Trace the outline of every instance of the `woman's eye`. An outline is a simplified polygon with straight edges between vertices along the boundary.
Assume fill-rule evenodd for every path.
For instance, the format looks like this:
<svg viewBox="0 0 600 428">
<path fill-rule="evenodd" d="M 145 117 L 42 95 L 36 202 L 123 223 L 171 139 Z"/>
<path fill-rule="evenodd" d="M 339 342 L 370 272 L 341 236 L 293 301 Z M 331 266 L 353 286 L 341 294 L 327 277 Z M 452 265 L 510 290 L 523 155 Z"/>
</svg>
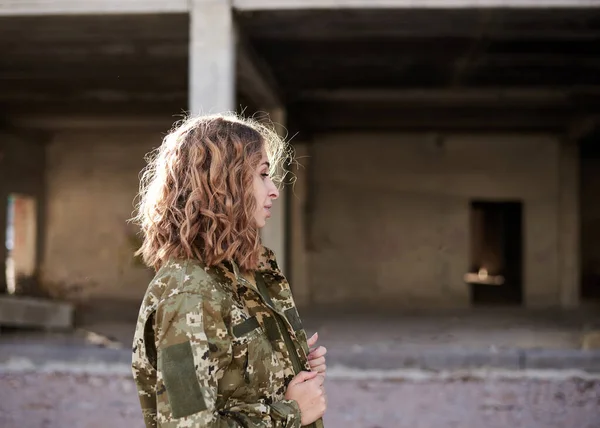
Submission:
<svg viewBox="0 0 600 428">
<path fill-rule="evenodd" d="M 262 173 L 261 176 L 267 178 L 265 177 L 269 177 L 269 174 L 267 173 Z"/>
</svg>

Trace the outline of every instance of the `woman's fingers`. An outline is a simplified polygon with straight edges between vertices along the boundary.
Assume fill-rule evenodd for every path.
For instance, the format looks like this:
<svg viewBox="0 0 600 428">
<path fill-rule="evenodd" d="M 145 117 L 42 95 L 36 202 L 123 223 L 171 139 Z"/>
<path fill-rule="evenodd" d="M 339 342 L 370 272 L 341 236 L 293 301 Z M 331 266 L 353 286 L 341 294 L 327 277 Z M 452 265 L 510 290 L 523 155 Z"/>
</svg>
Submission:
<svg viewBox="0 0 600 428">
<path fill-rule="evenodd" d="M 314 333 L 307 341 L 309 348 L 310 348 L 314 347 L 318 339 L 318 333 Z"/>
<path fill-rule="evenodd" d="M 319 347 L 313 350 L 309 353 L 308 358 L 310 360 L 318 358 L 323 357 L 326 355 L 327 351 L 326 347 L 320 346 Z"/>
</svg>

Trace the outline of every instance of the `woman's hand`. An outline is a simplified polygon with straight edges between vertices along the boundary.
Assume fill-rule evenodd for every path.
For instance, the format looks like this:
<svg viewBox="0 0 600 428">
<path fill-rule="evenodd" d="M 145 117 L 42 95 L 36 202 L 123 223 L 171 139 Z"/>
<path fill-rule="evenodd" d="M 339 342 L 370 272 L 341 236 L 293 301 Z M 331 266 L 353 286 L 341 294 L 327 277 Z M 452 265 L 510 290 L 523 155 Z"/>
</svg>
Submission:
<svg viewBox="0 0 600 428">
<path fill-rule="evenodd" d="M 309 372 L 303 371 L 293 378 L 290 383 L 285 394 L 285 399 L 290 400 L 295 400 L 298 404 L 301 414 L 301 422 L 302 426 L 308 425 L 323 417 L 327 407 L 327 399 L 323 383 L 325 378 L 316 372 Z"/>
<path fill-rule="evenodd" d="M 318 339 L 318 333 L 316 333 L 307 341 L 310 351 L 308 355 L 308 360 L 311 370 L 317 372 L 324 377 L 326 374 L 326 361 L 325 357 L 327 350 L 324 346 L 315 347 L 316 343 Z"/>
</svg>

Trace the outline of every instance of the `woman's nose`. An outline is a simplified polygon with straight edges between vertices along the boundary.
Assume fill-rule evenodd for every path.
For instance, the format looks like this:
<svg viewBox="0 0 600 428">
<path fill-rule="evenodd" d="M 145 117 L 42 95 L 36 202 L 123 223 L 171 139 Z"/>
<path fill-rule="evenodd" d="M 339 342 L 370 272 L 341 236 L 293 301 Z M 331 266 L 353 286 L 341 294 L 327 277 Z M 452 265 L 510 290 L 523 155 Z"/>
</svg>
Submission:
<svg viewBox="0 0 600 428">
<path fill-rule="evenodd" d="M 270 183 L 271 187 L 269 193 L 269 197 L 272 199 L 277 199 L 279 196 L 279 190 L 272 181 Z"/>
</svg>

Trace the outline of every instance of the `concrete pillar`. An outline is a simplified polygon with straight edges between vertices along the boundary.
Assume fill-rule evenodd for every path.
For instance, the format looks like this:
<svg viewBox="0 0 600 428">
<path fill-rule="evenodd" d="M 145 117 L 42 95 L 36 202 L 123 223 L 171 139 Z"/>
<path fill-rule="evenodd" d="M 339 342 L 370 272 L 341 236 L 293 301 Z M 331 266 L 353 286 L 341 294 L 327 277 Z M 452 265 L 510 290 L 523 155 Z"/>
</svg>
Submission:
<svg viewBox="0 0 600 428">
<path fill-rule="evenodd" d="M 208 113 L 215 113 L 234 110 L 235 106 L 235 41 L 232 12 L 230 2 L 226 0 L 190 0 L 189 81 L 189 109 L 191 114 Z"/>
<path fill-rule="evenodd" d="M 287 200 L 288 186 L 281 186 L 279 199 L 274 203 L 271 211 L 272 215 L 268 221 L 266 226 L 262 229 L 261 234 L 263 244 L 275 252 L 279 266 L 283 273 L 287 273 L 288 269 L 287 248 L 287 231 L 288 227 L 287 216 L 288 218 Z M 275 108 L 270 111 L 270 119 L 275 125 L 277 132 L 284 137 L 285 134 L 285 125 L 286 117 L 284 108 Z M 286 171 L 277 171 L 278 176 Z"/>
<path fill-rule="evenodd" d="M 308 263 L 309 261 L 307 249 L 307 229 L 306 206 L 308 195 L 308 176 L 310 172 L 309 143 L 297 141 L 294 145 L 296 162 L 290 169 L 295 179 L 288 192 L 290 232 L 289 254 L 290 283 L 294 293 L 295 302 L 299 306 L 307 306 L 310 302 L 309 269 Z"/>
<path fill-rule="evenodd" d="M 3 157 L 2 144 L 0 141 L 0 294 L 6 293 L 7 289 L 6 278 L 6 260 L 7 256 L 6 241 L 7 211 L 8 193 L 7 193 L 5 176 L 1 173 L 6 169 L 3 165 L 4 164 Z"/>
<path fill-rule="evenodd" d="M 559 242 L 558 252 L 560 291 L 559 299 L 562 308 L 571 308 L 579 306 L 580 292 L 580 224 L 579 181 L 579 155 L 577 143 L 573 140 L 561 141 L 559 160 Z"/>
</svg>

